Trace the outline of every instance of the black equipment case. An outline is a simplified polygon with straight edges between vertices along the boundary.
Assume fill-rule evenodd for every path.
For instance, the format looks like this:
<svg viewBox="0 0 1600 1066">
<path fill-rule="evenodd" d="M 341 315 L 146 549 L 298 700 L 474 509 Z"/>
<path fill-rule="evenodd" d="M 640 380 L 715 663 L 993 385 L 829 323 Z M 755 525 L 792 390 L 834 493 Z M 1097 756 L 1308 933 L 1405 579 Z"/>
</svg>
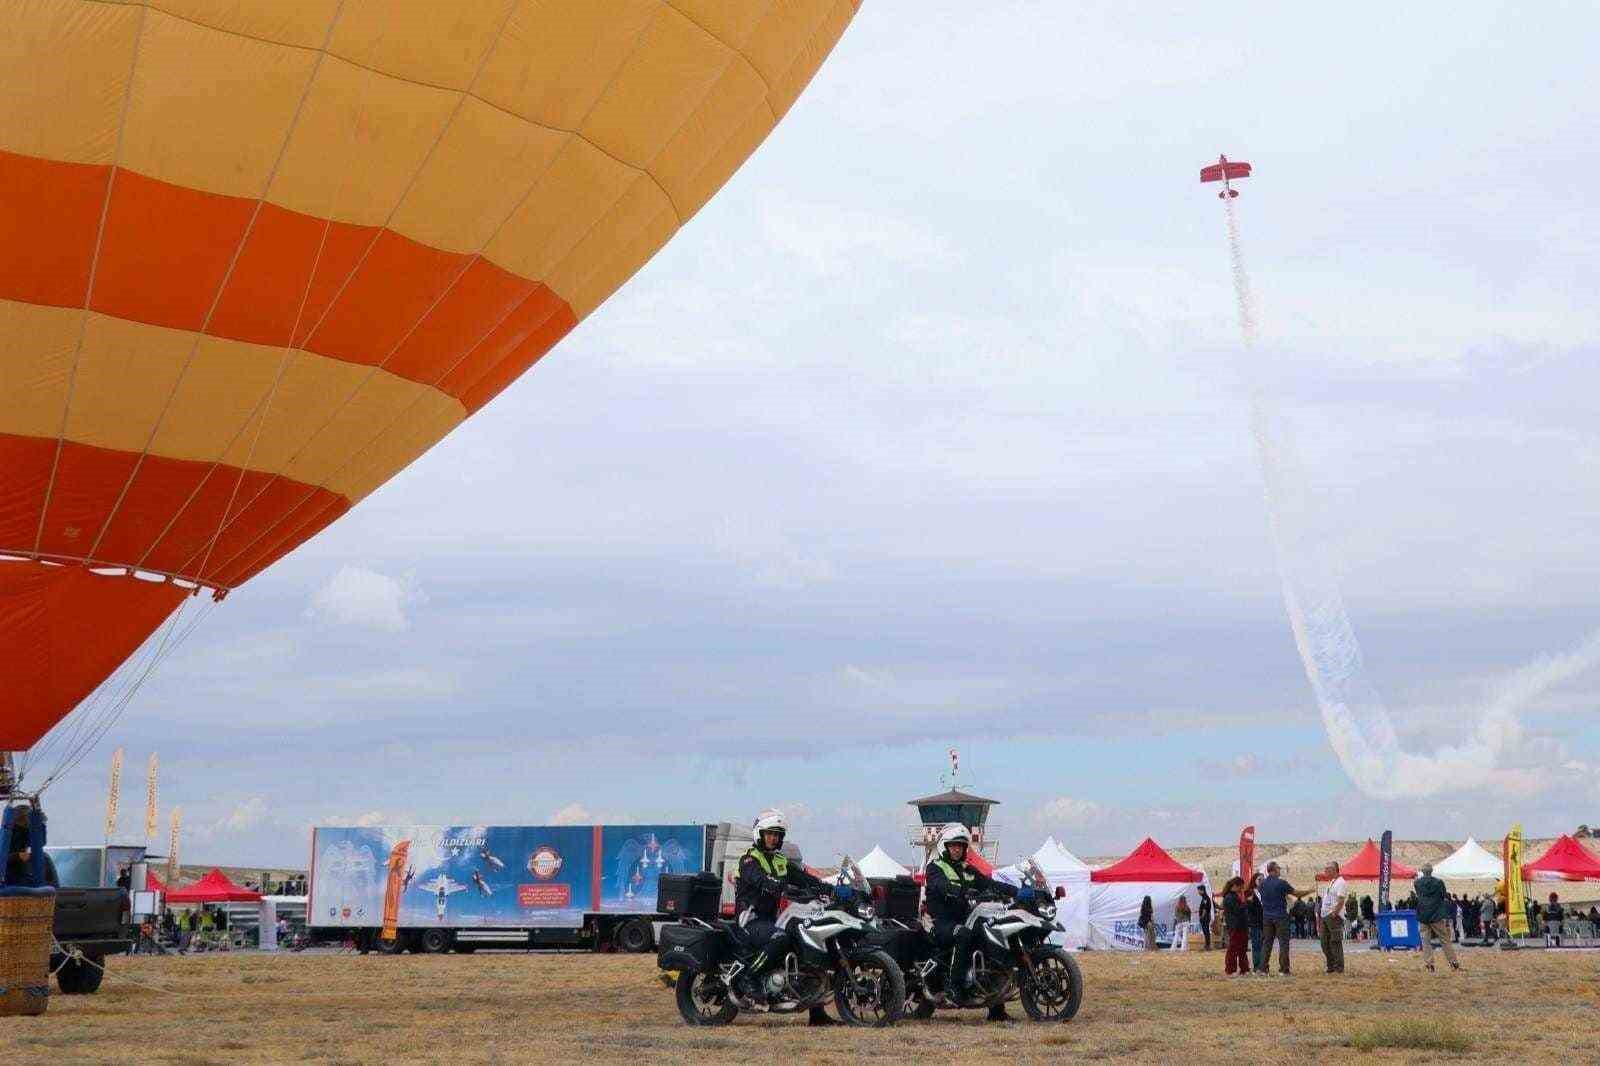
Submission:
<svg viewBox="0 0 1600 1066">
<path fill-rule="evenodd" d="M 691 874 L 662 874 L 659 880 L 657 912 L 680 918 L 694 917 L 709 921 L 718 917 L 721 897 L 721 880 L 715 873 L 702 872 Z"/>
</svg>

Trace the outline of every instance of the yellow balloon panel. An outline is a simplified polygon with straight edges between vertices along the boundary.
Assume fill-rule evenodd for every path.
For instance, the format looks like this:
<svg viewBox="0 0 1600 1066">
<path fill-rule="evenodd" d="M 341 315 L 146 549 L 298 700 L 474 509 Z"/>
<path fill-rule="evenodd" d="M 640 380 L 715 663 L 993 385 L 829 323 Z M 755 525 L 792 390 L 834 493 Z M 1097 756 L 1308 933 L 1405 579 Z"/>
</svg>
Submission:
<svg viewBox="0 0 1600 1066">
<path fill-rule="evenodd" d="M 362 498 L 503 390 L 639 269 L 750 155 L 813 74 L 856 10 L 852 0 L 168 0 L 124 4 L 78 0 L 19 0 L 0 16 L 0 238 L 13 253 L 0 263 L 0 554 L 143 567 L 225 587 L 246 579 Z"/>
</svg>

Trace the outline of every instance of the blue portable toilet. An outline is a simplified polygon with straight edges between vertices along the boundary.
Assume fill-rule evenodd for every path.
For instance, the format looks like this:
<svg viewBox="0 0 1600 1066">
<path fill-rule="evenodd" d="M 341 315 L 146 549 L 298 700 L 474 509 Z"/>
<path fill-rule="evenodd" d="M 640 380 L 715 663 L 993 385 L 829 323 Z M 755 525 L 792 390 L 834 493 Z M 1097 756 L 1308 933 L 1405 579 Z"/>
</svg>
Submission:
<svg viewBox="0 0 1600 1066">
<path fill-rule="evenodd" d="M 1382 950 L 1413 949 L 1421 950 L 1420 928 L 1416 910 L 1391 910 L 1380 912 L 1376 915 L 1379 945 Z"/>
</svg>

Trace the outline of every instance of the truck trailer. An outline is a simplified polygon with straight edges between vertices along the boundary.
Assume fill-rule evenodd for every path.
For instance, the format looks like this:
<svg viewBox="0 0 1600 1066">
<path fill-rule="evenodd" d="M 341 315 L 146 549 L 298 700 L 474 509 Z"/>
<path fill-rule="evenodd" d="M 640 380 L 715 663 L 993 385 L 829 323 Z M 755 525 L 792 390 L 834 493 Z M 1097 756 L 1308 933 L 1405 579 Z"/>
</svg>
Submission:
<svg viewBox="0 0 1600 1066">
<path fill-rule="evenodd" d="M 736 862 L 751 842 L 750 829 L 727 822 L 666 825 L 449 826 L 394 826 L 316 827 L 312 834 L 307 920 L 313 940 L 352 941 L 359 951 L 471 952 L 480 948 L 590 947 L 642 952 L 654 948 L 656 925 L 673 917 L 657 911 L 658 890 L 661 876 L 712 872 L 721 880 L 722 903 L 731 905 Z"/>
</svg>

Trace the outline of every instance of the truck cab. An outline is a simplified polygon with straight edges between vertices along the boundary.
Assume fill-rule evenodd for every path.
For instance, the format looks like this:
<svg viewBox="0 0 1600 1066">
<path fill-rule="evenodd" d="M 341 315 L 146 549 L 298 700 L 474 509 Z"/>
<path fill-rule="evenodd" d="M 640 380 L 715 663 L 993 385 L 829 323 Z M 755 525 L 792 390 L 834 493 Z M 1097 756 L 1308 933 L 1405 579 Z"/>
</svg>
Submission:
<svg viewBox="0 0 1600 1066">
<path fill-rule="evenodd" d="M 129 893 L 122 888 L 91 885 L 62 884 L 51 848 L 46 848 L 45 882 L 57 889 L 54 922 L 54 938 L 50 966 L 56 976 L 60 992 L 67 995 L 92 994 L 98 990 L 104 977 L 104 961 L 108 956 L 126 953 L 134 941 Z"/>
</svg>

